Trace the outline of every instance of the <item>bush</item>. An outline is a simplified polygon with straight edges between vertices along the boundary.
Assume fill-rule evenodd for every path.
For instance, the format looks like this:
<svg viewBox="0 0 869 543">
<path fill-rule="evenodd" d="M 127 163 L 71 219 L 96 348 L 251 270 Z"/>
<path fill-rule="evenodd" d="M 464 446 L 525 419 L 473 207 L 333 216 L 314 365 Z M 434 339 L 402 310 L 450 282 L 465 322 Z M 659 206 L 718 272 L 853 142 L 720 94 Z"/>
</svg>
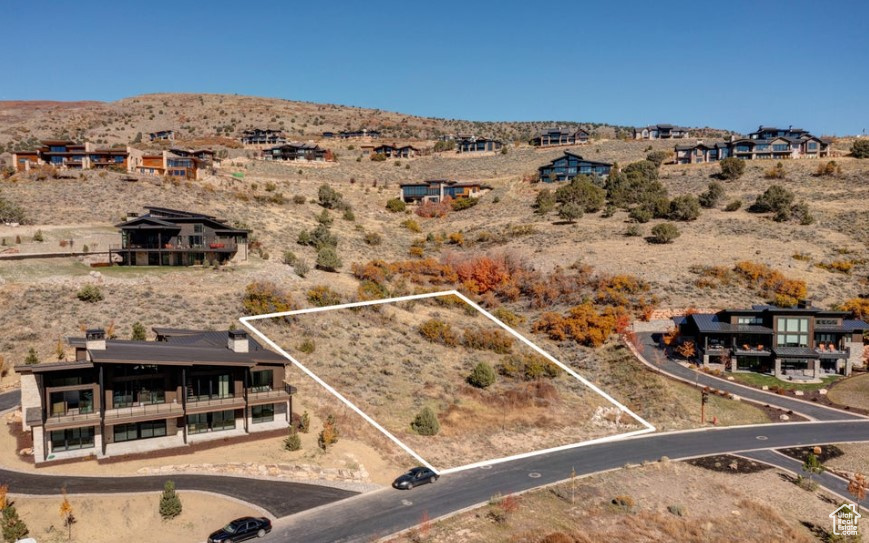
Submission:
<svg viewBox="0 0 869 543">
<path fill-rule="evenodd" d="M 670 220 L 683 221 L 692 221 L 697 219 L 700 214 L 700 205 L 698 199 L 692 195 L 682 195 L 674 198 L 670 203 L 668 217 Z"/>
<path fill-rule="evenodd" d="M 305 245 L 312 246 L 318 250 L 324 247 L 337 247 L 338 242 L 337 237 L 332 234 L 328 226 L 320 224 L 311 232 L 304 230 L 299 234 L 297 241 L 300 245 Z"/>
<path fill-rule="evenodd" d="M 720 161 L 719 164 L 722 178 L 730 180 L 734 180 L 740 178 L 743 174 L 745 170 L 745 163 L 743 160 L 733 157 L 729 157 Z"/>
<path fill-rule="evenodd" d="M 440 427 L 437 417 L 432 409 L 427 406 L 420 411 L 411 423 L 411 427 L 417 434 L 425 436 L 432 436 L 438 434 Z"/>
<path fill-rule="evenodd" d="M 664 244 L 670 243 L 680 236 L 680 233 L 676 225 L 669 223 L 662 223 L 654 226 L 651 230 L 652 235 L 651 240 L 653 243 Z"/>
<path fill-rule="evenodd" d="M 333 246 L 324 246 L 318 251 L 316 264 L 317 268 L 327 271 L 335 272 L 344 265 L 338 256 L 336 250 Z"/>
<path fill-rule="evenodd" d="M 289 430 L 289 435 L 284 441 L 284 448 L 288 451 L 297 451 L 301 449 L 301 439 L 295 427 L 291 426 Z"/>
<path fill-rule="evenodd" d="M 77 293 L 77 298 L 81 301 L 92 303 L 101 302 L 104 298 L 101 290 L 98 286 L 89 284 L 82 287 Z"/>
<path fill-rule="evenodd" d="M 653 162 L 647 161 L 641 161 L 630 164 L 621 172 L 614 167 L 606 180 L 605 185 L 607 196 L 612 205 L 626 209 L 633 204 L 643 204 L 659 198 L 666 198 L 668 192 L 658 180 L 658 171 Z"/>
<path fill-rule="evenodd" d="M 330 214 L 327 209 L 323 209 L 321 213 L 315 217 L 319 225 L 323 225 L 324 226 L 329 227 L 333 224 L 334 220 Z"/>
<path fill-rule="evenodd" d="M 337 442 L 339 435 L 337 426 L 337 422 L 334 415 L 329 414 L 323 424 L 323 428 L 318 437 L 318 445 L 324 452 L 330 446 Z"/>
<path fill-rule="evenodd" d="M 242 301 L 242 305 L 246 314 L 251 315 L 290 311 L 297 309 L 295 302 L 290 294 L 277 287 L 274 283 L 256 281 L 247 285 Z"/>
<path fill-rule="evenodd" d="M 306 197 L 302 195 L 294 195 L 292 199 L 293 203 L 297 205 L 305 204 L 306 202 Z"/>
<path fill-rule="evenodd" d="M 765 192 L 757 197 L 755 202 L 748 210 L 756 213 L 777 212 L 776 213 L 788 211 L 793 203 L 795 197 L 794 193 L 780 185 L 771 185 Z"/>
<path fill-rule="evenodd" d="M 29 532 L 29 530 L 24 522 L 18 515 L 16 508 L 12 505 L 7 503 L 6 507 L 2 508 L 2 534 L 4 541 L 12 542 L 25 537 Z"/>
<path fill-rule="evenodd" d="M 479 199 L 474 197 L 468 197 L 464 198 L 459 198 L 452 201 L 452 211 L 460 211 L 465 210 L 471 208 L 475 206 L 479 203 Z"/>
<path fill-rule="evenodd" d="M 558 377 L 562 371 L 560 367 L 543 357 L 537 354 L 523 354 L 509 356 L 498 365 L 498 372 L 502 375 L 509 378 L 521 378 L 527 380 L 535 380 L 541 378 L 547 378 L 552 379 Z"/>
<path fill-rule="evenodd" d="M 572 202 L 566 202 L 568 203 L 561 204 L 558 211 L 559 218 L 567 222 L 572 223 L 583 216 L 583 211 L 580 205 Z"/>
<path fill-rule="evenodd" d="M 23 208 L 1 197 L 0 198 L 0 223 L 18 223 L 22 224 L 26 222 L 26 216 Z"/>
<path fill-rule="evenodd" d="M 287 250 L 283 254 L 282 260 L 284 264 L 289 265 L 287 266 L 292 266 L 298 261 L 298 257 L 291 251 Z"/>
<path fill-rule="evenodd" d="M 730 202 L 725 206 L 724 211 L 728 212 L 732 212 L 736 211 L 740 209 L 742 204 L 741 200 L 736 199 Z"/>
<path fill-rule="evenodd" d="M 637 237 L 642 236 L 642 231 L 640 227 L 636 225 L 629 225 L 626 229 L 624 233 L 625 237 Z"/>
<path fill-rule="evenodd" d="M 700 205 L 705 208 L 715 208 L 724 196 L 725 191 L 723 185 L 718 182 L 713 182 L 708 185 L 707 190 L 701 194 L 698 200 Z"/>
<path fill-rule="evenodd" d="M 513 337 L 509 334 L 501 330 L 478 330 L 466 329 L 463 334 L 463 338 L 462 342 L 465 347 L 478 350 L 488 350 L 500 354 L 511 353 L 513 344 Z"/>
<path fill-rule="evenodd" d="M 769 179 L 784 179 L 786 175 L 784 169 L 782 162 L 778 162 L 775 167 L 769 169 L 764 172 L 764 178 Z"/>
<path fill-rule="evenodd" d="M 343 220 L 350 221 L 355 221 L 355 215 L 352 210 L 349 207 L 344 210 L 344 212 L 342 216 Z"/>
<path fill-rule="evenodd" d="M 39 359 L 35 349 L 32 346 L 29 350 L 24 362 L 26 366 L 27 365 L 39 364 Z"/>
<path fill-rule="evenodd" d="M 440 218 L 446 216 L 452 209 L 452 199 L 448 196 L 438 203 L 431 200 L 423 201 L 417 208 L 415 212 L 419 216 L 425 218 Z"/>
<path fill-rule="evenodd" d="M 382 236 L 375 232 L 368 232 L 363 236 L 363 240 L 367 245 L 374 246 L 379 246 L 382 242 Z"/>
<path fill-rule="evenodd" d="M 555 208 L 556 200 L 555 194 L 549 189 L 544 189 L 537 193 L 535 200 L 535 213 L 542 215 L 544 215 L 550 212 Z"/>
<path fill-rule="evenodd" d="M 141 323 L 137 321 L 132 325 L 131 334 L 131 341 L 146 341 L 146 329 Z"/>
<path fill-rule="evenodd" d="M 634 221 L 638 223 L 647 223 L 652 219 L 653 215 L 652 211 L 645 206 L 636 206 L 630 210 L 629 214 L 629 218 Z"/>
<path fill-rule="evenodd" d="M 308 290 L 307 295 L 307 299 L 311 305 L 318 307 L 323 307 L 337 305 L 341 303 L 341 298 L 339 294 L 326 285 L 318 285 Z"/>
<path fill-rule="evenodd" d="M 182 505 L 180 499 L 175 491 L 175 485 L 173 481 L 169 480 L 164 483 L 164 488 L 159 505 L 159 511 L 161 516 L 165 521 L 176 517 L 182 513 Z"/>
<path fill-rule="evenodd" d="M 385 154 L 381 153 L 373 153 L 370 158 L 371 161 L 379 162 L 383 162 L 387 160 L 387 158 Z"/>
<path fill-rule="evenodd" d="M 333 189 L 327 184 L 322 184 L 318 190 L 318 199 L 320 205 L 327 209 L 333 209 L 342 207 L 342 195 Z"/>
<path fill-rule="evenodd" d="M 393 198 L 388 200 L 386 204 L 386 209 L 389 211 L 394 213 L 403 212 L 406 210 L 406 203 L 402 199 L 398 198 Z"/>
<path fill-rule="evenodd" d="M 300 277 L 305 277 L 310 270 L 310 266 L 305 259 L 299 259 L 293 264 L 293 269 L 294 273 Z"/>
<path fill-rule="evenodd" d="M 499 307 L 492 312 L 493 316 L 509 326 L 514 328 L 524 323 L 526 319 L 522 316 L 518 315 L 507 309 L 502 307 Z"/>
<path fill-rule="evenodd" d="M 841 175 L 842 171 L 841 166 L 834 161 L 830 161 L 825 164 L 819 164 L 815 174 L 817 176 L 830 176 Z"/>
<path fill-rule="evenodd" d="M 299 420 L 299 432 L 304 433 L 308 433 L 310 426 L 310 416 L 307 411 L 304 411 L 301 416 Z"/>
<path fill-rule="evenodd" d="M 33 241 L 36 242 L 44 242 L 44 235 L 41 229 L 37 229 L 33 236 Z"/>
<path fill-rule="evenodd" d="M 851 150 L 852 156 L 859 159 L 869 158 L 869 138 L 858 138 L 852 145 Z"/>
<path fill-rule="evenodd" d="M 647 155 L 646 160 L 653 163 L 658 168 L 671 156 L 671 152 L 660 150 L 662 151 L 655 151 L 651 152 Z"/>
<path fill-rule="evenodd" d="M 569 184 L 559 188 L 555 192 L 555 200 L 563 206 L 568 203 L 577 205 L 583 212 L 592 213 L 602 210 L 606 197 L 606 191 L 595 185 L 589 177 L 584 175 L 580 175 L 573 179 Z"/>
<path fill-rule="evenodd" d="M 401 226 L 408 230 L 412 232 L 417 233 L 421 232 L 421 228 L 419 224 L 415 220 L 411 219 L 407 219 L 401 223 Z"/>
<path fill-rule="evenodd" d="M 451 347 L 459 345 L 459 339 L 457 335 L 449 324 L 436 319 L 430 319 L 418 326 L 418 331 L 422 337 L 431 342 L 438 343 Z"/>
<path fill-rule="evenodd" d="M 305 338 L 302 342 L 298 347 L 301 352 L 307 354 L 313 353 L 316 348 L 315 342 L 309 338 Z"/>
</svg>

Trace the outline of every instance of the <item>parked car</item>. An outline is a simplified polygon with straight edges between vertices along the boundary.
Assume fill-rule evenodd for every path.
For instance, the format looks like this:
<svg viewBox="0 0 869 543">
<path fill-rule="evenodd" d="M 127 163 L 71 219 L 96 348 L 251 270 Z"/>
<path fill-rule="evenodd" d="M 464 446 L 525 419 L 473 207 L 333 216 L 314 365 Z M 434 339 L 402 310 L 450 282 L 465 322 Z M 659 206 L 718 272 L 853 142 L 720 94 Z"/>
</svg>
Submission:
<svg viewBox="0 0 869 543">
<path fill-rule="evenodd" d="M 207 540 L 208 543 L 235 543 L 258 537 L 262 537 L 271 531 L 272 527 L 270 520 L 264 517 L 257 518 L 253 517 L 242 517 L 231 522 L 219 530 L 212 533 Z"/>
<path fill-rule="evenodd" d="M 422 484 L 435 482 L 439 477 L 437 473 L 426 467 L 415 467 L 399 477 L 394 481 L 392 486 L 397 489 L 411 489 Z"/>
</svg>

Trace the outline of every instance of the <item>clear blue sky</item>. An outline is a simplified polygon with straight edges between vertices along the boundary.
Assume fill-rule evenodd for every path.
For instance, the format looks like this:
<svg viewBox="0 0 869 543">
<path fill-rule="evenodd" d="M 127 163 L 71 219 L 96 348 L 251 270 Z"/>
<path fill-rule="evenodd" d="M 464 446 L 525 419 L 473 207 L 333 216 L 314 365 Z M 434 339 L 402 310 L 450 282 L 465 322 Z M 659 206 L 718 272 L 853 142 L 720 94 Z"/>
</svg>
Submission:
<svg viewBox="0 0 869 543">
<path fill-rule="evenodd" d="M 478 120 L 572 120 L 634 125 L 662 122 L 750 131 L 760 124 L 796 125 L 818 134 L 856 134 L 869 127 L 869 2 L 862 0 L 702 1 L 453 1 L 305 2 L 286 0 L 221 1 L 0 1 L 0 47 L 6 54 L 0 85 L 0 99 L 111 100 L 151 92 L 232 93 L 372 107 L 419 115 Z"/>
</svg>

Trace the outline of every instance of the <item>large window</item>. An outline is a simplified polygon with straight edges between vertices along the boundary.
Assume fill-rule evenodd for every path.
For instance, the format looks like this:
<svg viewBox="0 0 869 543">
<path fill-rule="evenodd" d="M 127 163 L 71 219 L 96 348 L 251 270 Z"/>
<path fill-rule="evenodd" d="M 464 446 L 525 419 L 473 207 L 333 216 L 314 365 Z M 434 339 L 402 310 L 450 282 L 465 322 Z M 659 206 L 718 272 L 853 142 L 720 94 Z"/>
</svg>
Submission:
<svg viewBox="0 0 869 543">
<path fill-rule="evenodd" d="M 94 408 L 93 395 L 93 390 L 80 390 L 57 392 L 50 393 L 51 414 L 55 415 L 80 414 L 93 413 Z"/>
<path fill-rule="evenodd" d="M 114 425 L 114 442 L 121 442 L 156 437 L 167 436 L 167 428 L 165 419 L 158 421 L 149 421 L 132 424 Z"/>
<path fill-rule="evenodd" d="M 129 407 L 138 404 L 156 404 L 165 402 L 165 383 L 162 377 L 146 378 L 131 380 L 117 381 L 113 383 L 113 408 Z M 159 264 L 159 261 L 151 262 L 149 258 L 149 264 L 155 265 Z"/>
<path fill-rule="evenodd" d="M 776 151 L 788 151 L 789 149 L 789 145 L 787 144 L 774 144 L 773 146 L 773 150 Z"/>
<path fill-rule="evenodd" d="M 231 430 L 235 428 L 235 418 L 233 410 L 227 410 L 210 413 L 204 413 L 191 415 L 187 415 L 188 431 L 191 434 L 195 434 L 213 431 Z"/>
<path fill-rule="evenodd" d="M 252 372 L 251 387 L 251 392 L 260 392 L 272 390 L 273 380 L 273 370 L 264 370 L 262 371 L 258 371 Z"/>
<path fill-rule="evenodd" d="M 255 406 L 251 408 L 252 414 L 252 421 L 255 425 L 257 423 L 272 422 L 274 419 L 274 404 L 267 404 L 263 405 Z"/>
<path fill-rule="evenodd" d="M 809 318 L 783 317 L 779 317 L 777 325 L 777 341 L 776 345 L 779 347 L 807 347 L 809 343 L 808 330 Z"/>
<path fill-rule="evenodd" d="M 56 452 L 74 450 L 94 447 L 94 427 L 87 427 L 83 428 L 77 428 L 55 431 L 50 432 L 51 447 L 52 452 Z"/>
<path fill-rule="evenodd" d="M 232 380 L 230 374 L 222 374 L 218 375 L 211 375 L 193 376 L 188 379 L 187 388 L 187 396 L 189 401 L 197 401 L 222 398 L 230 398 L 234 396 L 232 388 Z"/>
<path fill-rule="evenodd" d="M 763 321 L 762 317 L 750 316 L 752 317 L 737 317 L 737 324 L 742 325 L 762 325 Z"/>
</svg>

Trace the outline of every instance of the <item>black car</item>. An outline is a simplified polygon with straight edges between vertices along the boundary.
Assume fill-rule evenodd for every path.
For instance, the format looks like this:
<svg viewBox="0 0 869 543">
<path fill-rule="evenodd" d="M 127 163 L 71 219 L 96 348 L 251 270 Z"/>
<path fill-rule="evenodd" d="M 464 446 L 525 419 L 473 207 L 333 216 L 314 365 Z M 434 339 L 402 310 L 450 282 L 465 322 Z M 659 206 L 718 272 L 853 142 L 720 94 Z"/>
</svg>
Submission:
<svg viewBox="0 0 869 543">
<path fill-rule="evenodd" d="M 437 473 L 426 467 L 415 467 L 399 477 L 394 481 L 392 486 L 397 489 L 411 489 L 422 484 L 435 482 L 439 477 Z"/>
<path fill-rule="evenodd" d="M 264 517 L 257 518 L 253 517 L 242 517 L 231 522 L 219 530 L 211 534 L 206 542 L 211 543 L 234 543 L 257 537 L 262 537 L 271 531 L 272 527 L 270 520 Z"/>
</svg>

